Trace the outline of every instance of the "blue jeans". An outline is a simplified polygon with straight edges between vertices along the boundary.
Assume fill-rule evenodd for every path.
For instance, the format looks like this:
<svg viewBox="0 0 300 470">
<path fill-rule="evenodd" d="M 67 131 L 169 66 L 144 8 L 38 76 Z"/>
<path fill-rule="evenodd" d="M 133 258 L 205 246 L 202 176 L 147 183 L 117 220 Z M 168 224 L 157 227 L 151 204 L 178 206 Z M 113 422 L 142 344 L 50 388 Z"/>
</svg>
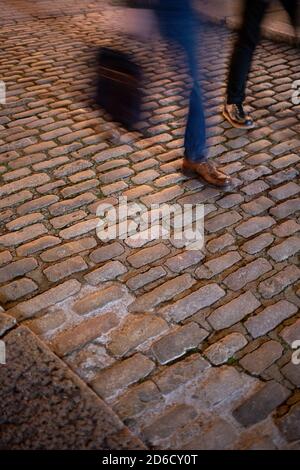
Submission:
<svg viewBox="0 0 300 470">
<path fill-rule="evenodd" d="M 185 157 L 194 162 L 202 162 L 207 160 L 206 135 L 205 118 L 202 100 L 202 96 L 198 74 L 198 66 L 196 50 L 197 27 L 197 23 L 194 12 L 192 8 L 190 0 L 159 0 L 158 6 L 155 10 L 163 37 L 168 41 L 174 42 L 181 46 L 184 50 L 187 58 L 189 69 L 189 73 L 193 81 L 193 86 L 190 97 L 189 109 L 186 127 L 184 143 L 185 151 Z"/>
</svg>

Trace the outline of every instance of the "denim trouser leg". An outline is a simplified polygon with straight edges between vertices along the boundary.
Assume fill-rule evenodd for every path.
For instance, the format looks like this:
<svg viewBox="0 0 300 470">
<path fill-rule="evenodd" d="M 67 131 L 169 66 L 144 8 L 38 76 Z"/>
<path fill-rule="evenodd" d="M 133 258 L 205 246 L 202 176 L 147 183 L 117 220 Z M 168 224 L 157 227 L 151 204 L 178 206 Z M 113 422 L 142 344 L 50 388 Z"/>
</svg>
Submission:
<svg viewBox="0 0 300 470">
<path fill-rule="evenodd" d="M 194 162 L 202 162 L 207 160 L 206 139 L 206 134 L 205 119 L 202 102 L 200 87 L 198 81 L 194 81 L 194 83 L 190 98 L 189 111 L 186 127 L 184 144 L 185 150 L 185 157 Z"/>
<path fill-rule="evenodd" d="M 198 67 L 196 49 L 196 35 L 195 18 L 192 9 L 188 7 L 190 2 L 182 1 L 181 11 L 179 13 L 171 7 L 168 10 L 156 11 L 162 34 L 165 39 L 175 42 L 181 46 L 185 52 L 189 68 L 189 74 L 193 81 L 193 86 L 190 97 L 189 108 L 184 141 L 185 153 L 186 158 L 195 162 L 202 162 L 207 160 L 205 118 L 198 75 Z"/>
</svg>

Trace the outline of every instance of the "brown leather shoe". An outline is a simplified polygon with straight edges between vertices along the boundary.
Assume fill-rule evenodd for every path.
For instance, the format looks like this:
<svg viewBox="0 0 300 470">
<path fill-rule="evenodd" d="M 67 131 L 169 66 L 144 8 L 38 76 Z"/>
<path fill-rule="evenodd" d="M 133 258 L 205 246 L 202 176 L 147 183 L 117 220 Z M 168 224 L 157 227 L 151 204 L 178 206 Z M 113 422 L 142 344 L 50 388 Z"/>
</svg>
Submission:
<svg viewBox="0 0 300 470">
<path fill-rule="evenodd" d="M 183 170 L 190 170 L 195 172 L 206 182 L 212 185 L 220 187 L 228 186 L 232 182 L 231 177 L 225 174 L 217 168 L 213 163 L 209 161 L 201 162 L 202 163 L 193 162 L 185 158 L 184 157 L 183 164 Z"/>
</svg>

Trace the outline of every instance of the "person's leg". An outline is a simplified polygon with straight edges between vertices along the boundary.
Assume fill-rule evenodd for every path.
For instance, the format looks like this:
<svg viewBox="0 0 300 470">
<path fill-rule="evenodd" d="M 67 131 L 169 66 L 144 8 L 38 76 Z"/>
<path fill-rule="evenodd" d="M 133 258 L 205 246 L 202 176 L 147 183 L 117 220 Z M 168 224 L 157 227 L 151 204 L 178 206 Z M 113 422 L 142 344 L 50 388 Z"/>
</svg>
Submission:
<svg viewBox="0 0 300 470">
<path fill-rule="evenodd" d="M 300 0 L 281 0 L 281 2 L 283 6 L 287 12 L 290 18 L 291 23 L 294 28 L 295 32 L 295 46 L 300 47 Z"/>
<path fill-rule="evenodd" d="M 207 160 L 206 133 L 206 127 L 204 109 L 202 97 L 202 91 L 200 86 L 199 73 L 199 64 L 197 59 L 196 44 L 196 34 L 194 21 L 190 20 L 185 26 L 186 34 L 179 37 L 179 42 L 185 51 L 188 63 L 190 76 L 193 82 L 190 97 L 188 114 L 184 141 L 185 153 L 185 157 L 194 162 L 203 162 Z"/>
<path fill-rule="evenodd" d="M 198 73 L 199 67 L 196 50 L 196 33 L 194 29 L 194 24 L 190 23 L 187 35 L 181 38 L 181 44 L 185 50 L 189 66 L 189 72 L 193 82 L 193 87 L 191 93 L 184 141 L 185 153 L 183 165 L 183 169 L 187 170 L 191 170 L 195 172 L 205 181 L 216 186 L 223 187 L 231 183 L 231 178 L 215 166 L 208 157 L 208 152 L 206 142 L 206 129 L 204 109 L 200 84 Z"/>
<path fill-rule="evenodd" d="M 207 160 L 206 135 L 205 119 L 200 88 L 199 83 L 195 80 L 191 93 L 189 105 L 189 109 L 187 121 L 184 141 L 185 153 L 185 157 L 195 162 L 202 162 Z"/>
<path fill-rule="evenodd" d="M 198 68 L 196 48 L 196 33 L 195 22 L 189 1 L 182 1 L 179 13 L 179 6 L 175 9 L 170 5 L 169 9 L 157 10 L 157 15 L 163 36 L 168 40 L 175 42 L 183 48 L 187 59 L 189 69 L 189 73 L 193 81 L 193 86 L 190 98 L 189 109 L 186 127 L 184 143 L 185 150 L 183 168 L 194 171 L 204 179 L 208 183 L 221 187 L 229 184 L 232 179 L 217 169 L 211 162 L 207 161 L 206 137 L 205 118 L 198 74 Z"/>
<path fill-rule="evenodd" d="M 229 68 L 229 72 L 227 88 L 227 98 L 223 113 L 224 117 L 235 127 L 248 129 L 254 127 L 254 122 L 250 115 L 245 112 L 243 104 L 245 97 L 245 91 L 252 60 L 253 54 L 260 38 L 260 27 L 268 5 L 264 0 L 244 0 L 244 6 L 242 24 L 234 49 Z"/>
<path fill-rule="evenodd" d="M 236 42 L 229 69 L 228 85 L 227 90 L 227 104 L 242 104 L 245 99 L 245 92 L 246 84 L 251 65 L 253 55 L 260 38 L 260 27 L 268 6 L 268 4 L 262 0 L 245 0 L 242 23 L 237 42 Z"/>
<path fill-rule="evenodd" d="M 196 27 L 192 9 L 190 5 L 190 1 L 181 0 L 180 10 L 177 2 L 177 7 L 172 6 L 172 2 L 161 2 L 164 7 L 156 11 L 162 34 L 167 40 L 178 44 L 184 50 L 189 70 L 189 74 L 193 81 L 192 89 L 190 98 L 184 143 L 186 157 L 191 160 L 199 162 L 207 160 L 205 118 L 198 74 L 199 66 L 197 59 L 196 44 Z M 179 63 L 176 65 L 180 66 L 183 64 Z"/>
<path fill-rule="evenodd" d="M 280 0 L 283 6 L 287 12 L 290 18 L 291 22 L 293 26 L 296 30 L 299 29 L 300 25 L 300 1 L 298 0 Z"/>
</svg>

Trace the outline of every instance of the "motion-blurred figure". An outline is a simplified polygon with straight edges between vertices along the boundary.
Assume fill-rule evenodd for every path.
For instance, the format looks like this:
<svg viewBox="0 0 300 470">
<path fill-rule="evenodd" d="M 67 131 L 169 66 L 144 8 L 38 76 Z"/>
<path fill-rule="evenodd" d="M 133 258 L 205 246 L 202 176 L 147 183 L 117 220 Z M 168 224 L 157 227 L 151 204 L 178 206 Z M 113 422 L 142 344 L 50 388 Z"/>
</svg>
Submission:
<svg viewBox="0 0 300 470">
<path fill-rule="evenodd" d="M 272 0 L 244 0 L 244 4 L 242 24 L 234 50 L 230 64 L 227 91 L 227 101 L 225 105 L 223 113 L 225 118 L 235 127 L 240 128 L 253 128 L 254 122 L 250 115 L 244 110 L 245 92 L 248 77 L 251 66 L 253 55 L 260 39 L 260 35 L 261 25 L 270 4 Z M 297 36 L 300 24 L 299 19 L 299 0 L 279 0 L 288 14 Z"/>
<path fill-rule="evenodd" d="M 231 178 L 226 175 L 211 162 L 208 158 L 208 153 L 206 143 L 206 136 L 205 119 L 198 74 L 197 51 L 197 25 L 196 14 L 192 6 L 192 0 L 153 0 L 152 4 L 157 18 L 162 36 L 168 41 L 172 41 L 178 44 L 184 49 L 188 61 L 189 71 L 191 77 L 193 81 L 193 86 L 190 98 L 189 109 L 186 127 L 184 143 L 185 150 L 183 164 L 183 169 L 194 171 L 205 181 L 210 184 L 221 187 L 227 185 L 231 182 Z M 147 3 L 151 4 L 151 0 Z"/>
</svg>

